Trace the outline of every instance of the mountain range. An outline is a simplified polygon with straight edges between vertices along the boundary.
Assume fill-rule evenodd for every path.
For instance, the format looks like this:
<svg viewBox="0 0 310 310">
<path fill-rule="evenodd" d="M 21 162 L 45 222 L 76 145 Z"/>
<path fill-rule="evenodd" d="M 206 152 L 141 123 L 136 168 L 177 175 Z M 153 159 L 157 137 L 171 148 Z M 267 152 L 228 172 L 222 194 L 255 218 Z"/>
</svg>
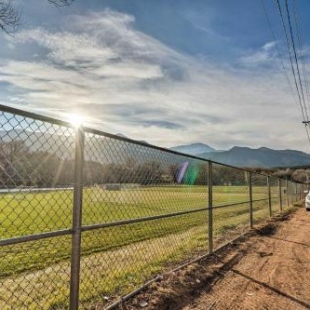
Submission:
<svg viewBox="0 0 310 310">
<path fill-rule="evenodd" d="M 247 147 L 243 147 L 235 146 L 228 150 L 218 150 L 204 143 L 196 143 L 192 144 L 171 147 L 170 149 L 181 153 L 193 155 L 220 163 L 238 167 L 247 167 L 266 168 L 285 167 L 310 166 L 310 155 L 301 151 L 293 150 L 276 150 L 264 147 L 254 149 Z M 134 158 L 142 163 L 151 159 L 162 158 L 162 153 L 157 150 L 150 150 L 142 147 L 138 147 L 130 142 L 124 142 L 102 137 L 86 135 L 85 159 L 92 161 L 97 161 L 109 163 L 124 162 L 126 158 Z M 70 134 L 68 130 L 61 131 L 47 132 L 30 131 L 19 129 L 13 129 L 8 131 L 0 130 L 0 141 L 7 142 L 14 140 L 23 140 L 30 151 L 44 151 L 53 153 L 61 158 L 73 158 L 74 154 L 74 137 Z M 149 144 L 145 141 L 138 141 L 146 145 Z M 121 133 L 116 135 L 125 138 Z"/>
<path fill-rule="evenodd" d="M 192 144 L 177 146 L 170 148 L 172 150 L 211 160 L 216 162 L 239 167 L 259 167 L 264 168 L 287 167 L 292 167 L 310 165 L 310 155 L 300 151 L 285 149 L 287 150 L 276 150 L 264 147 L 261 147 L 257 149 L 253 149 L 248 147 L 241 147 L 235 146 L 228 150 L 224 151 L 217 150 L 203 143 L 195 143 Z"/>
</svg>

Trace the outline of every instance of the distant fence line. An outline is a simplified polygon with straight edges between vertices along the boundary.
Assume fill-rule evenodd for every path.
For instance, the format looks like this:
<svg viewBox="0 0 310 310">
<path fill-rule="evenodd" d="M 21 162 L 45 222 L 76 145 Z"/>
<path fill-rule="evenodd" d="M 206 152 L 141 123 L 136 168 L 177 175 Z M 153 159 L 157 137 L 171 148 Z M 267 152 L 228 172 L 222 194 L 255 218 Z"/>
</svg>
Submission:
<svg viewBox="0 0 310 310">
<path fill-rule="evenodd" d="M 92 309 L 97 306 L 110 309 L 139 287 L 174 266 L 185 264 L 202 255 L 209 254 L 225 243 L 231 241 L 273 215 L 291 207 L 293 203 L 302 199 L 306 185 L 210 161 L 84 127 L 75 128 L 66 122 L 0 105 L 0 117 L 2 126 L 0 132 L 0 267 L 0 309 Z"/>
</svg>

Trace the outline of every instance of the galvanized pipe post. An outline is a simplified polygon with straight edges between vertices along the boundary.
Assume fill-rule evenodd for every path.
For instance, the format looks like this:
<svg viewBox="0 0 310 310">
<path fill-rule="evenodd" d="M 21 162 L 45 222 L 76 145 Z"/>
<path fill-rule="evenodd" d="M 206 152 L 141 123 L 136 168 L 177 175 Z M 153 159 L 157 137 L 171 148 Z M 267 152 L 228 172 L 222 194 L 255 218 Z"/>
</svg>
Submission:
<svg viewBox="0 0 310 310">
<path fill-rule="evenodd" d="M 281 182 L 281 178 L 278 179 L 279 187 L 279 209 L 281 213 L 283 211 L 282 204 L 282 193 Z"/>
<path fill-rule="evenodd" d="M 208 247 L 210 255 L 212 252 L 213 254 L 213 178 L 212 163 L 213 162 L 209 161 L 208 166 Z"/>
<path fill-rule="evenodd" d="M 297 202 L 298 198 L 298 185 L 296 181 L 295 184 L 295 197 L 294 202 Z"/>
<path fill-rule="evenodd" d="M 252 182 L 252 173 L 250 170 L 248 173 L 249 195 L 250 207 L 250 227 L 252 230 L 253 226 L 253 199 Z"/>
<path fill-rule="evenodd" d="M 268 201 L 269 213 L 270 217 L 272 216 L 272 212 L 271 197 L 271 189 L 270 180 L 270 176 L 267 176 L 268 193 Z"/>
<path fill-rule="evenodd" d="M 84 154 L 84 145 L 85 133 L 82 126 L 76 128 L 75 135 L 75 170 L 73 208 L 72 240 L 71 261 L 70 298 L 70 303 L 69 310 L 78 310 L 79 304 L 79 295 L 80 273 L 80 264 L 81 242 L 82 209 L 83 191 L 83 176 Z"/>
<path fill-rule="evenodd" d="M 289 182 L 287 177 L 286 182 L 286 204 L 288 208 L 289 204 L 289 197 L 288 190 L 288 186 Z"/>
</svg>

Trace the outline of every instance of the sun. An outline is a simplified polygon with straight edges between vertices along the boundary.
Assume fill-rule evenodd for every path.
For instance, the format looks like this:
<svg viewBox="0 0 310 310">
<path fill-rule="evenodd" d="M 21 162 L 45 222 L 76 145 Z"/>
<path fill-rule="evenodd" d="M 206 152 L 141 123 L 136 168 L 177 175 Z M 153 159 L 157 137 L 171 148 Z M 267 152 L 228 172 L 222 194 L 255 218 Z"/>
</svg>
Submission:
<svg viewBox="0 0 310 310">
<path fill-rule="evenodd" d="M 84 120 L 84 117 L 83 116 L 79 114 L 73 114 L 75 113 L 68 115 L 68 121 L 75 127 L 79 127 L 83 124 Z"/>
</svg>

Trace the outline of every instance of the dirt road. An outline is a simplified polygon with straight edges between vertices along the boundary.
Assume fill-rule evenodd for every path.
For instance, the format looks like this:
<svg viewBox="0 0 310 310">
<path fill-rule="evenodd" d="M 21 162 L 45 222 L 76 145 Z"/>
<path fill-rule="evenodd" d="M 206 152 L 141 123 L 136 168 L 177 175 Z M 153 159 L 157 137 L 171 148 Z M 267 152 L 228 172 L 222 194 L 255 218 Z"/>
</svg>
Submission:
<svg viewBox="0 0 310 310">
<path fill-rule="evenodd" d="M 282 224 L 274 234 L 268 232 L 259 238 L 255 238 L 253 246 L 240 260 L 236 265 L 232 266 L 221 280 L 208 292 L 203 292 L 200 297 L 192 301 L 192 303 L 182 308 L 184 310 L 193 309 L 197 310 L 208 309 L 310 309 L 310 213 L 300 208 L 289 220 Z"/>
<path fill-rule="evenodd" d="M 125 309 L 136 309 L 141 308 L 141 300 L 144 309 L 171 309 L 194 310 L 219 309 L 283 309 L 287 310 L 310 309 L 310 213 L 303 208 L 299 208 L 296 212 L 284 217 L 280 217 L 271 222 L 266 226 L 259 228 L 248 237 L 205 260 L 190 266 L 186 269 L 171 273 L 165 277 L 162 281 L 151 286 L 150 289 L 136 297 Z"/>
</svg>

